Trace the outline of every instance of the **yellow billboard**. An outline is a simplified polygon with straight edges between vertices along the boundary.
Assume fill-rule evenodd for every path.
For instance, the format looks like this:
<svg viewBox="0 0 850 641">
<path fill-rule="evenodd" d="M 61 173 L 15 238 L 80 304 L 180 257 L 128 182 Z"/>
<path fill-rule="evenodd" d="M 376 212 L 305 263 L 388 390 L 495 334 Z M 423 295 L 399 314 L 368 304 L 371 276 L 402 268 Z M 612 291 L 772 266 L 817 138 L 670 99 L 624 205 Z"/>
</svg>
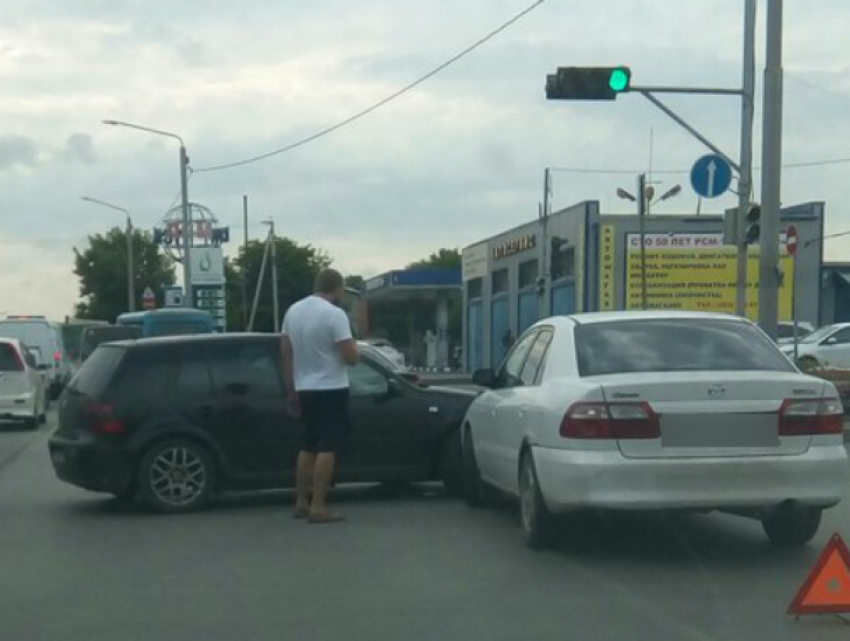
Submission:
<svg viewBox="0 0 850 641">
<path fill-rule="evenodd" d="M 705 248 L 671 248 L 646 250 L 646 269 L 647 309 L 681 310 L 732 313 L 736 312 L 736 250 L 733 246 L 720 246 Z M 626 309 L 637 310 L 642 308 L 641 266 L 640 249 L 630 248 L 628 252 L 628 262 L 626 270 Z M 793 278 L 793 257 L 783 253 L 780 257 L 780 268 L 785 276 L 779 291 L 779 315 L 781 320 L 790 320 L 792 316 Z M 759 273 L 758 248 L 751 248 L 748 261 L 747 316 L 754 321 L 758 315 L 758 277 Z"/>
</svg>

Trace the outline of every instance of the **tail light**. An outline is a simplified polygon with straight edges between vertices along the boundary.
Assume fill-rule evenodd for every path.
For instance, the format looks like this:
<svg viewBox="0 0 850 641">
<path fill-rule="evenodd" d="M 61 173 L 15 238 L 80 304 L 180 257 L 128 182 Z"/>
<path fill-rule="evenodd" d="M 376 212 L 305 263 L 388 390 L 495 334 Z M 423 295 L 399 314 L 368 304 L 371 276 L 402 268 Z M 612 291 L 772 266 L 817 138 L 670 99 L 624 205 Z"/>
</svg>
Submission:
<svg viewBox="0 0 850 641">
<path fill-rule="evenodd" d="M 88 416 L 90 429 L 94 432 L 100 434 L 120 434 L 125 432 L 126 428 L 125 424 L 117 418 L 114 413 L 114 409 L 112 405 L 103 403 L 91 403 L 88 408 Z"/>
<path fill-rule="evenodd" d="M 844 426 L 844 414 L 842 402 L 837 398 L 827 398 L 823 399 L 788 399 L 783 402 L 779 412 L 779 436 L 805 435 L 842 434 Z"/>
<path fill-rule="evenodd" d="M 61 351 L 56 351 L 54 354 L 54 360 L 57 364 L 61 362 L 63 357 L 63 355 Z"/>
<path fill-rule="evenodd" d="M 560 434 L 563 438 L 590 439 L 654 439 L 660 436 L 659 418 L 648 403 L 582 403 L 572 405 L 562 420 Z"/>
</svg>

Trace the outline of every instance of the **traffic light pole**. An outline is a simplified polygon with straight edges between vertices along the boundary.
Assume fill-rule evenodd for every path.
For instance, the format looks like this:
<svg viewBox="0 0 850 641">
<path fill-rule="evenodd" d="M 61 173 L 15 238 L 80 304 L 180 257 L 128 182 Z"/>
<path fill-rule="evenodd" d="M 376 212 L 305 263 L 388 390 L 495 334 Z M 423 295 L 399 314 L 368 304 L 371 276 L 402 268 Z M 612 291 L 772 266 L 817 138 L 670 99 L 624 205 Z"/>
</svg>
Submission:
<svg viewBox="0 0 850 641">
<path fill-rule="evenodd" d="M 779 249 L 779 219 L 781 179 L 783 72 L 781 64 L 782 58 L 782 19 L 783 5 L 782 0 L 768 0 L 767 13 L 765 80 L 763 115 L 762 178 L 762 230 L 760 242 L 759 289 L 759 325 L 772 338 L 776 338 L 778 321 Z"/>
</svg>

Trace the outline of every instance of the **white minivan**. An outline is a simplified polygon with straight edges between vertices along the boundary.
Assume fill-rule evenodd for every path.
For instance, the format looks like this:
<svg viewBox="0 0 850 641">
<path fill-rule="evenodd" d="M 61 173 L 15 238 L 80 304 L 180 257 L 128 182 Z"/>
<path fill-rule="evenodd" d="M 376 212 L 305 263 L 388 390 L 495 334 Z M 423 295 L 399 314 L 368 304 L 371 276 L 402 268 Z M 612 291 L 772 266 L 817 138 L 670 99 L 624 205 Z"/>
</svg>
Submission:
<svg viewBox="0 0 850 641">
<path fill-rule="evenodd" d="M 35 355 L 39 370 L 46 372 L 50 398 L 57 398 L 71 378 L 71 364 L 65 351 L 62 333 L 60 324 L 48 320 L 43 316 L 8 316 L 0 321 L 0 337 L 14 338 L 20 341 L 30 353 Z"/>
<path fill-rule="evenodd" d="M 35 428 L 46 420 L 47 404 L 47 394 L 42 374 L 37 369 L 37 364 L 32 351 L 28 351 L 18 340 L 9 338 L 0 338 L 0 420 L 10 420 L 22 421 L 27 427 Z"/>
</svg>

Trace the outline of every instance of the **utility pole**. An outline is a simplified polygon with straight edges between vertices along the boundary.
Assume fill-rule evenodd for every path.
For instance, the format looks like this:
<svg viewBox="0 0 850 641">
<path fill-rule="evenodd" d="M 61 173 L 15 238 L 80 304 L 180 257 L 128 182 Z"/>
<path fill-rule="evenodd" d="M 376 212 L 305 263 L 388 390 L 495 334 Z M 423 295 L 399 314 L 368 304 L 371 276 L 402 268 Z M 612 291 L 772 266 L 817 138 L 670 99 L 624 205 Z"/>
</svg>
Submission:
<svg viewBox="0 0 850 641">
<path fill-rule="evenodd" d="M 271 246 L 270 255 L 271 253 L 272 288 L 273 310 L 273 315 L 272 332 L 276 332 L 280 331 L 279 322 L 279 309 L 278 286 L 278 274 L 276 258 L 276 237 L 275 233 L 274 220 L 270 218 L 268 222 L 270 229 L 269 233 Z"/>
<path fill-rule="evenodd" d="M 130 216 L 128 212 L 126 220 L 127 252 L 127 257 L 128 275 L 127 282 L 128 304 L 128 312 L 135 312 L 134 265 L 134 252 L 133 225 Z"/>
<path fill-rule="evenodd" d="M 248 196 L 243 194 L 243 227 L 244 231 L 243 252 L 242 279 L 242 298 L 243 320 L 243 329 L 248 330 L 248 304 L 247 281 L 247 267 L 248 245 Z"/>
<path fill-rule="evenodd" d="M 541 259 L 541 264 L 539 274 L 539 278 L 542 283 L 541 292 L 541 299 L 539 307 L 539 318 L 545 318 L 551 315 L 551 284 L 550 261 L 548 253 L 549 238 L 548 231 L 548 225 L 550 212 L 551 192 L 551 170 L 547 166 L 544 171 L 544 194 L 541 215 L 541 247 L 540 251 Z"/>
<path fill-rule="evenodd" d="M 762 172 L 762 215 L 760 241 L 759 290 L 759 325 L 771 338 L 776 339 L 778 319 L 778 302 L 779 218 L 781 183 L 783 73 L 782 68 L 782 19 L 783 5 L 782 0 L 768 0 L 767 9 L 766 54 L 763 119 Z"/>
<path fill-rule="evenodd" d="M 254 296 L 251 313 L 248 324 L 247 331 L 252 331 L 258 305 L 259 301 L 259 298 L 265 274 L 267 261 L 271 243 L 267 240 L 262 260 L 258 277 L 258 281 Z"/>
<path fill-rule="evenodd" d="M 192 284 L 191 251 L 193 240 L 193 233 L 191 216 L 188 198 L 188 159 L 185 146 L 180 140 L 180 169 L 181 191 L 182 222 L 183 230 L 182 236 L 183 244 L 183 261 L 185 288 L 184 299 L 189 301 L 188 307 L 195 307 L 194 295 Z"/>
<path fill-rule="evenodd" d="M 736 230 L 737 250 L 736 301 L 736 314 L 743 317 L 747 316 L 748 266 L 748 246 L 745 241 L 745 217 L 749 209 L 752 187 L 752 149 L 755 79 L 755 39 L 756 17 L 756 0 L 745 0 L 743 59 L 741 109 L 740 166 L 738 189 L 739 200 Z"/>
</svg>

